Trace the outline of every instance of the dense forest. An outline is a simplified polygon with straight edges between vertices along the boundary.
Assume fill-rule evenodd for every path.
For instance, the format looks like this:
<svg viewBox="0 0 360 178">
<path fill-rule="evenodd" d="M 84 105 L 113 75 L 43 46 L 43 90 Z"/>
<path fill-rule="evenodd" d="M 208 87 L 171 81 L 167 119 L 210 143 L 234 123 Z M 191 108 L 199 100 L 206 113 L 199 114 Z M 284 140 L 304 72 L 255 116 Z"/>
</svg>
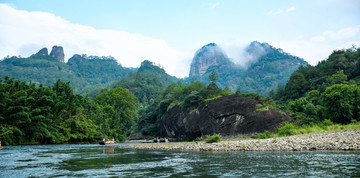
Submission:
<svg viewBox="0 0 360 178">
<path fill-rule="evenodd" d="M 29 82 L 28 84 L 5 76 L 5 79 L 0 81 L 0 139 L 4 145 L 15 144 L 43 144 L 73 142 L 74 143 L 83 142 L 88 143 L 96 140 L 105 138 L 109 139 L 114 138 L 119 141 L 124 140 L 128 130 L 137 118 L 137 112 L 138 102 L 136 97 L 125 89 L 121 88 L 117 88 L 109 90 L 105 89 L 92 101 L 78 94 L 74 94 L 73 90 L 70 86 L 70 82 L 63 82 L 59 80 L 49 87 L 46 87 L 41 84 L 37 87 L 35 83 Z"/>
<path fill-rule="evenodd" d="M 141 104 L 146 104 L 152 99 L 156 98 L 160 94 L 162 90 L 172 83 L 177 81 L 178 79 L 167 74 L 164 69 L 145 59 L 141 64 L 137 72 L 135 73 L 131 73 L 120 80 L 116 81 L 111 84 L 111 88 L 115 88 L 120 87 L 129 89 L 139 100 Z"/>
<path fill-rule="evenodd" d="M 269 95 L 279 104 L 284 106 L 288 106 L 287 109 L 294 114 L 299 124 L 308 124 L 314 122 L 316 123 L 325 119 L 330 119 L 330 121 L 338 123 L 348 123 L 360 121 L 360 48 L 353 47 L 352 49 L 334 51 L 328 58 L 329 59 L 320 62 L 315 66 L 301 66 L 298 70 L 293 73 L 283 89 L 280 85 L 275 93 L 275 91 L 271 91 Z"/>
</svg>

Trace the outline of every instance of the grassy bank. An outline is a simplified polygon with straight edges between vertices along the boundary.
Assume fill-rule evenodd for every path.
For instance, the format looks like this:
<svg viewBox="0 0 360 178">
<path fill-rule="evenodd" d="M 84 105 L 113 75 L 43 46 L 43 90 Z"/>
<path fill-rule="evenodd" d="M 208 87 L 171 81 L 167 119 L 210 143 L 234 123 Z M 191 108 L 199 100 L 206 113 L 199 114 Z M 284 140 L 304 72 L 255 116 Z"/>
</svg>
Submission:
<svg viewBox="0 0 360 178">
<path fill-rule="evenodd" d="M 267 131 L 263 132 L 265 133 L 259 134 L 258 138 L 262 139 L 266 138 L 279 137 L 297 135 L 312 134 L 323 133 L 334 132 L 349 131 L 356 130 L 360 130 L 360 122 L 353 123 L 344 125 L 332 123 L 330 120 L 325 120 L 321 122 L 316 124 L 312 123 L 308 125 L 297 125 L 293 123 L 289 122 L 286 122 L 280 125 L 277 129 L 275 133 L 271 133 Z"/>
</svg>

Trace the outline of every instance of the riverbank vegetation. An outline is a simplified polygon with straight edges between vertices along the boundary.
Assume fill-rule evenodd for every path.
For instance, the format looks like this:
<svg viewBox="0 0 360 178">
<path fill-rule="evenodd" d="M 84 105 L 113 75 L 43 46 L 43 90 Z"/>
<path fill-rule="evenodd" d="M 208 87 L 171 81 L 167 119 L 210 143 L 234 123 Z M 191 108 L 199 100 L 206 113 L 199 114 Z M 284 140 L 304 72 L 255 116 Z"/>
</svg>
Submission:
<svg viewBox="0 0 360 178">
<path fill-rule="evenodd" d="M 208 138 L 206 138 L 205 142 L 208 143 L 220 142 L 222 137 L 220 134 L 216 134 L 212 135 L 208 135 L 206 137 Z"/>
<path fill-rule="evenodd" d="M 301 66 L 298 70 L 293 73 L 283 89 L 280 85 L 277 91 L 271 91 L 270 96 L 276 103 L 278 107 L 283 109 L 290 113 L 296 121 L 292 123 L 284 123 L 278 128 L 276 133 L 270 134 L 261 134 L 262 137 L 277 136 L 284 136 L 302 134 L 331 132 L 347 130 L 353 130 L 360 129 L 360 64 L 360 48 L 350 48 L 352 49 L 334 51 L 327 60 L 321 61 L 315 66 Z"/>
<path fill-rule="evenodd" d="M 360 122 L 353 123 L 347 124 L 336 124 L 332 122 L 329 120 L 325 120 L 319 123 L 310 123 L 306 125 L 300 125 L 295 123 L 287 122 L 284 123 L 280 125 L 277 129 L 275 133 L 270 133 L 269 131 L 265 131 L 264 133 L 259 134 L 258 139 L 263 139 L 277 137 L 290 136 L 294 135 L 315 134 L 333 132 L 340 132 L 345 131 L 360 130 Z"/>
<path fill-rule="evenodd" d="M 7 77 L 0 81 L 0 139 L 4 145 L 25 144 L 47 144 L 73 142 L 89 143 L 101 138 L 114 138 L 119 141 L 124 140 L 127 131 L 137 117 L 137 98 L 125 89 L 119 88 L 108 90 L 105 89 L 92 101 L 78 94 L 74 94 L 69 82 L 63 82 L 59 80 L 50 87 L 44 87 L 41 83 L 38 87 L 33 82 L 27 83 Z"/>
</svg>

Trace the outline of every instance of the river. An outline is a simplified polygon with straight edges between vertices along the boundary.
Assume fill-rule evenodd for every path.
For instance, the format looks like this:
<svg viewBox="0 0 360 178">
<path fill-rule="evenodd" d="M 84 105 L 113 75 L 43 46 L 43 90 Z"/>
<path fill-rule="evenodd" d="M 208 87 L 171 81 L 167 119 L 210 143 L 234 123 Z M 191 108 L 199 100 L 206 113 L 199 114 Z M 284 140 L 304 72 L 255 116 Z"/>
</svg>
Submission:
<svg viewBox="0 0 360 178">
<path fill-rule="evenodd" d="M 8 146 L 5 146 L 0 152 L 0 177 L 110 177 L 213 177 L 327 177 L 360 177 L 360 151 L 303 151 L 293 152 L 289 151 L 277 152 L 188 152 L 166 151 L 123 149 L 116 146 L 103 146 L 91 144 L 85 145 L 65 144 L 63 145 Z"/>
</svg>

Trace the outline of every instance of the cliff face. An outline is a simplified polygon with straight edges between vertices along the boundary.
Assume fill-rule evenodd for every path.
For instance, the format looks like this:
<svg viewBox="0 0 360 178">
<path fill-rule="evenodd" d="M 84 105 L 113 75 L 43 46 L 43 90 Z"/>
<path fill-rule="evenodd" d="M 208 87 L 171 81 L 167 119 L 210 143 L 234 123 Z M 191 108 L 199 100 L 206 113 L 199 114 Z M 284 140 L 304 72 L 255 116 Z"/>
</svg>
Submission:
<svg viewBox="0 0 360 178">
<path fill-rule="evenodd" d="M 64 63 L 64 54 L 63 47 L 59 46 L 53 46 L 51 53 L 50 51 L 50 56 L 51 56 L 59 60 L 59 61 Z"/>
<path fill-rule="evenodd" d="M 220 47 L 218 47 L 215 43 L 211 43 L 205 46 L 204 46 L 196 52 L 191 64 L 189 77 L 198 76 L 200 76 L 206 73 L 207 69 L 211 66 L 218 65 L 223 65 L 230 64 L 232 63 L 227 56 L 222 50 Z"/>
<path fill-rule="evenodd" d="M 195 109 L 190 112 L 185 111 L 179 106 L 175 106 L 165 113 L 162 118 L 157 121 L 157 125 L 160 131 L 161 136 L 164 137 L 174 138 L 180 140 L 193 140 L 199 137 L 216 133 L 218 133 L 224 136 L 249 135 L 253 135 L 258 133 L 262 133 L 266 130 L 273 132 L 280 123 L 291 120 L 293 119 L 289 116 L 276 110 L 270 109 L 263 111 L 258 110 L 262 107 L 258 101 L 236 95 L 230 95 L 204 102 Z"/>
<path fill-rule="evenodd" d="M 213 70 L 217 75 L 217 84 L 220 88 L 229 87 L 231 91 L 240 91 L 244 93 L 256 93 L 267 96 L 271 90 L 276 90 L 279 84 L 283 87 L 292 73 L 298 69 L 301 65 L 306 66 L 307 62 L 300 58 L 285 52 L 282 49 L 273 47 L 267 43 L 261 43 L 257 41 L 253 41 L 244 49 L 239 49 L 239 54 L 242 55 L 234 56 L 237 63 L 233 62 L 220 47 L 213 43 L 204 46 L 196 52 L 191 65 L 189 78 L 186 80 L 190 81 L 194 79 L 202 82 L 206 84 L 210 83 L 209 76 Z"/>
</svg>

